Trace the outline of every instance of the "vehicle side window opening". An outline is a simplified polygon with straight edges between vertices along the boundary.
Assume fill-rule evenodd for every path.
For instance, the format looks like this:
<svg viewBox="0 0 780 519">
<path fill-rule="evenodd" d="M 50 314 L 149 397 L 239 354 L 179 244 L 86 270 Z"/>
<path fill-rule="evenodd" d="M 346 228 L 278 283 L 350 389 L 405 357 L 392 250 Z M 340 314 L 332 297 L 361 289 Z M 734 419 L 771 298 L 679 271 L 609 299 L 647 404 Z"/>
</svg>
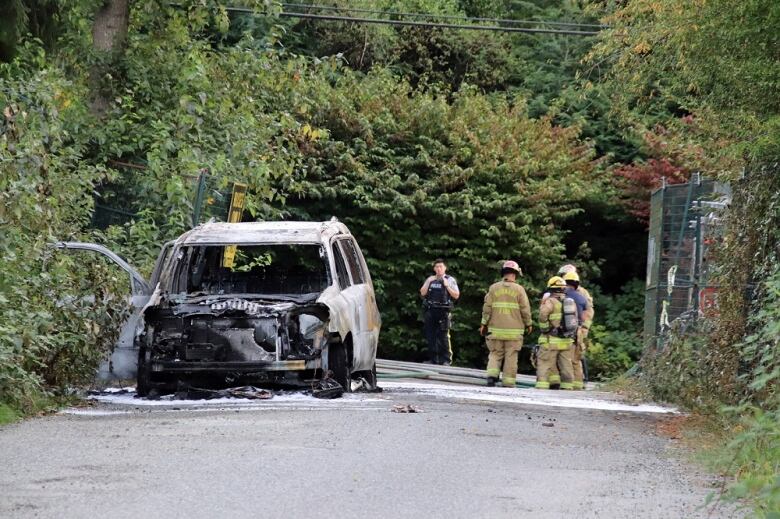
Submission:
<svg viewBox="0 0 780 519">
<path fill-rule="evenodd" d="M 360 284 L 365 283 L 366 277 L 363 271 L 358 252 L 353 241 L 350 239 L 340 240 L 340 244 L 346 258 L 349 269 L 352 276 L 353 284 Z"/>
<path fill-rule="evenodd" d="M 175 266 L 174 275 L 171 285 L 171 292 L 176 293 L 184 293 L 187 285 L 187 280 L 189 276 L 189 266 L 191 257 L 194 251 L 198 251 L 198 248 L 183 248 L 178 250 L 175 256 L 174 263 Z"/>
<path fill-rule="evenodd" d="M 190 263 L 190 273 L 189 277 L 190 281 L 188 284 L 188 288 L 187 292 L 191 292 L 190 287 L 193 286 L 200 286 L 202 281 L 202 277 L 206 267 L 204 263 L 205 247 L 197 248 L 194 256 L 194 260 Z"/>
<path fill-rule="evenodd" d="M 179 271 L 182 275 L 174 287 L 179 292 L 208 295 L 231 294 L 287 294 L 302 295 L 322 292 L 331 283 L 326 263 L 321 253 L 319 244 L 281 244 L 277 245 L 236 245 L 234 259 L 230 267 L 225 267 L 223 259 L 226 245 L 186 247 L 180 261 L 186 262 L 186 267 Z"/>
<path fill-rule="evenodd" d="M 340 289 L 343 290 L 350 286 L 350 282 L 347 268 L 344 259 L 337 242 L 334 242 L 332 248 L 334 257 L 334 261 Z"/>
<path fill-rule="evenodd" d="M 165 270 L 165 267 L 170 260 L 172 254 L 174 241 L 169 241 L 163 245 L 163 246 L 153 268 L 152 274 L 150 278 L 150 286 L 153 291 L 155 287 L 160 280 L 162 274 Z"/>
</svg>

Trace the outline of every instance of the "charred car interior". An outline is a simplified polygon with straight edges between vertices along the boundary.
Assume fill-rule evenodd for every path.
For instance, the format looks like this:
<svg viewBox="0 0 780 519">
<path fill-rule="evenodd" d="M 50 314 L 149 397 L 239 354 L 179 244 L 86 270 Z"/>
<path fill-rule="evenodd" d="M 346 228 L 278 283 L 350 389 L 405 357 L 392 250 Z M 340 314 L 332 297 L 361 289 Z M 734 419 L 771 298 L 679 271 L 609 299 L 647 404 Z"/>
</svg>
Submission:
<svg viewBox="0 0 780 519">
<path fill-rule="evenodd" d="M 210 246 L 184 247 L 179 252 L 172 292 L 187 294 L 220 295 L 225 294 L 244 294 L 278 296 L 302 296 L 308 294 L 317 295 L 330 285 L 325 252 L 321 246 L 314 244 L 276 244 L 251 246 Z"/>
</svg>

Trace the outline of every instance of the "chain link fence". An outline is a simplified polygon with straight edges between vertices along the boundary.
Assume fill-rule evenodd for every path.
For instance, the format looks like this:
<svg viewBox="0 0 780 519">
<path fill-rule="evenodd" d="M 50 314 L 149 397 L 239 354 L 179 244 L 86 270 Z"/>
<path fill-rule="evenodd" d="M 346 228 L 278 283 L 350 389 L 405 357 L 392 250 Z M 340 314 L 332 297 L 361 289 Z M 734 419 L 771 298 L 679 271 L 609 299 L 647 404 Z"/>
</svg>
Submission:
<svg viewBox="0 0 780 519">
<path fill-rule="evenodd" d="M 194 186 L 194 195 L 192 223 L 194 227 L 213 218 L 219 221 L 226 221 L 230 210 L 230 205 L 234 183 L 223 179 L 218 179 L 210 175 L 206 172 L 201 172 L 198 176 Z"/>
<path fill-rule="evenodd" d="M 192 193 L 192 227 L 196 226 L 212 218 L 225 222 L 228 216 L 234 183 L 223 178 L 219 178 L 209 175 L 206 170 L 197 175 L 191 175 L 186 177 Z M 116 196 L 112 205 L 98 196 L 96 200 L 91 223 L 93 228 L 104 229 L 113 225 L 123 225 L 139 217 L 136 208 L 139 204 L 134 204 L 132 200 L 125 200 L 125 205 L 117 206 Z"/>
<path fill-rule="evenodd" d="M 694 320 L 699 316 L 717 313 L 717 295 L 718 287 L 711 282 L 710 253 L 713 247 L 717 247 L 720 237 L 719 211 L 728 204 L 731 194 L 729 186 L 694 174 L 690 182 L 685 184 L 664 185 L 651 194 L 651 210 L 649 226 L 647 268 L 643 339 L 645 347 L 663 348 L 665 336 L 676 319 Z"/>
</svg>

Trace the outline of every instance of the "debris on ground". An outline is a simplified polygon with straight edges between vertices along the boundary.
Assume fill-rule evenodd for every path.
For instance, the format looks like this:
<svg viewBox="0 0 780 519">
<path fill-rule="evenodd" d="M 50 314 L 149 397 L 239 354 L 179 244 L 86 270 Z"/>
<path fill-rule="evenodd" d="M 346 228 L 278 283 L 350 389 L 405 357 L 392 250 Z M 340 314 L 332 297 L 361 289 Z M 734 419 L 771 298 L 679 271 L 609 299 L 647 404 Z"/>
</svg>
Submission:
<svg viewBox="0 0 780 519">
<path fill-rule="evenodd" d="M 554 423 L 550 422 L 545 422 L 541 424 L 543 425 L 541 426 L 548 427 L 554 427 Z"/>
<path fill-rule="evenodd" d="M 352 392 L 378 393 L 383 391 L 383 389 L 377 385 L 373 385 L 364 377 L 360 377 L 351 381 L 351 388 Z"/>
<path fill-rule="evenodd" d="M 106 388 L 101 390 L 93 389 L 89 390 L 85 393 L 89 396 L 106 395 L 119 395 L 126 394 L 134 392 L 134 389 L 120 388 Z"/>
<path fill-rule="evenodd" d="M 176 392 L 174 398 L 184 400 L 192 400 L 203 399 L 207 400 L 221 398 L 237 398 L 257 400 L 264 400 L 273 398 L 273 392 L 253 386 L 240 386 L 236 387 L 216 390 L 202 388 L 188 387 Z"/>
<path fill-rule="evenodd" d="M 344 393 L 344 389 L 341 384 L 334 379 L 329 377 L 326 377 L 319 381 L 312 389 L 312 397 L 323 399 L 333 399 L 341 397 Z"/>
<path fill-rule="evenodd" d="M 391 408 L 391 412 L 400 413 L 419 413 L 423 412 L 421 408 L 414 406 L 410 404 L 404 405 L 397 404 Z"/>
</svg>

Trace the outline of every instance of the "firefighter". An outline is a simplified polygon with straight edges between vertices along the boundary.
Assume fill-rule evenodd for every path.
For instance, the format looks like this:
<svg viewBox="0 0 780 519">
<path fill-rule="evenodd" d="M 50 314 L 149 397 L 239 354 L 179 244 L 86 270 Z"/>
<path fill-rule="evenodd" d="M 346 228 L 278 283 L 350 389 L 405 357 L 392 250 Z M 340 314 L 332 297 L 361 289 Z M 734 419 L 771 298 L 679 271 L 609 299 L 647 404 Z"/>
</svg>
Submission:
<svg viewBox="0 0 780 519">
<path fill-rule="evenodd" d="M 573 336 L 576 332 L 578 318 L 576 309 L 570 309 L 575 315 L 565 315 L 564 306 L 566 283 L 560 276 L 554 276 L 547 282 L 547 289 L 550 295 L 542 300 L 539 313 L 539 324 L 541 335 L 539 341 L 539 355 L 537 361 L 537 381 L 535 387 L 539 389 L 549 389 L 551 384 L 550 375 L 551 370 L 557 365 L 560 375 L 560 389 L 573 389 L 573 378 L 572 355 L 574 340 Z"/>
<path fill-rule="evenodd" d="M 515 261 L 509 260 L 503 263 L 501 270 L 502 280 L 491 285 L 484 299 L 480 330 L 480 334 L 486 338 L 489 355 L 487 370 L 487 385 L 493 387 L 498 382 L 499 374 L 503 373 L 502 382 L 505 387 L 515 387 L 518 362 L 518 353 L 522 346 L 524 333 L 528 334 L 532 333 L 530 304 L 525 289 L 516 281 L 522 270 Z"/>
<path fill-rule="evenodd" d="M 456 279 L 446 273 L 446 262 L 438 257 L 433 263 L 434 275 L 428 277 L 420 289 L 420 294 L 423 298 L 424 322 L 424 330 L 428 346 L 429 362 L 449 366 L 452 361 L 452 351 L 450 338 L 451 312 L 455 301 L 459 298 L 460 294 Z"/>
<path fill-rule="evenodd" d="M 578 328 L 572 358 L 574 376 L 573 389 L 578 390 L 584 389 L 583 356 L 587 348 L 585 341 L 587 337 L 589 329 L 592 323 L 594 312 L 592 304 L 592 299 L 587 291 L 581 287 L 579 277 L 576 272 L 569 272 L 564 274 L 563 278 L 567 285 L 567 295 L 572 297 L 577 301 L 580 312 L 580 325 Z"/>
<path fill-rule="evenodd" d="M 561 266 L 558 272 L 558 275 L 563 277 L 567 274 L 571 273 L 578 274 L 577 270 L 575 266 L 571 264 L 567 264 L 562 266 Z M 579 277 L 577 274 L 577 282 L 578 284 L 576 290 L 586 298 L 591 306 L 593 306 L 593 299 L 588 290 L 587 290 L 579 284 Z"/>
<path fill-rule="evenodd" d="M 586 330 L 579 332 L 584 334 L 583 339 L 582 355 L 586 350 L 586 340 L 588 331 L 594 315 L 593 308 L 593 299 L 589 292 L 579 284 L 579 278 L 576 267 L 572 264 L 567 264 L 560 267 L 558 271 L 558 276 L 564 277 L 568 274 L 575 274 L 577 278 L 577 286 L 575 290 L 585 298 L 590 306 L 590 314 L 581 316 L 584 325 L 586 320 L 588 321 Z M 548 377 L 552 388 L 555 389 L 560 385 L 560 376 L 556 365 L 551 371 Z M 575 389 L 584 389 L 584 381 L 583 362 L 580 358 L 578 367 L 575 369 L 575 373 L 578 371 L 583 374 L 582 381 L 582 388 L 576 386 L 580 385 L 575 383 Z M 549 293 L 544 293 L 543 298 L 549 297 Z"/>
</svg>

